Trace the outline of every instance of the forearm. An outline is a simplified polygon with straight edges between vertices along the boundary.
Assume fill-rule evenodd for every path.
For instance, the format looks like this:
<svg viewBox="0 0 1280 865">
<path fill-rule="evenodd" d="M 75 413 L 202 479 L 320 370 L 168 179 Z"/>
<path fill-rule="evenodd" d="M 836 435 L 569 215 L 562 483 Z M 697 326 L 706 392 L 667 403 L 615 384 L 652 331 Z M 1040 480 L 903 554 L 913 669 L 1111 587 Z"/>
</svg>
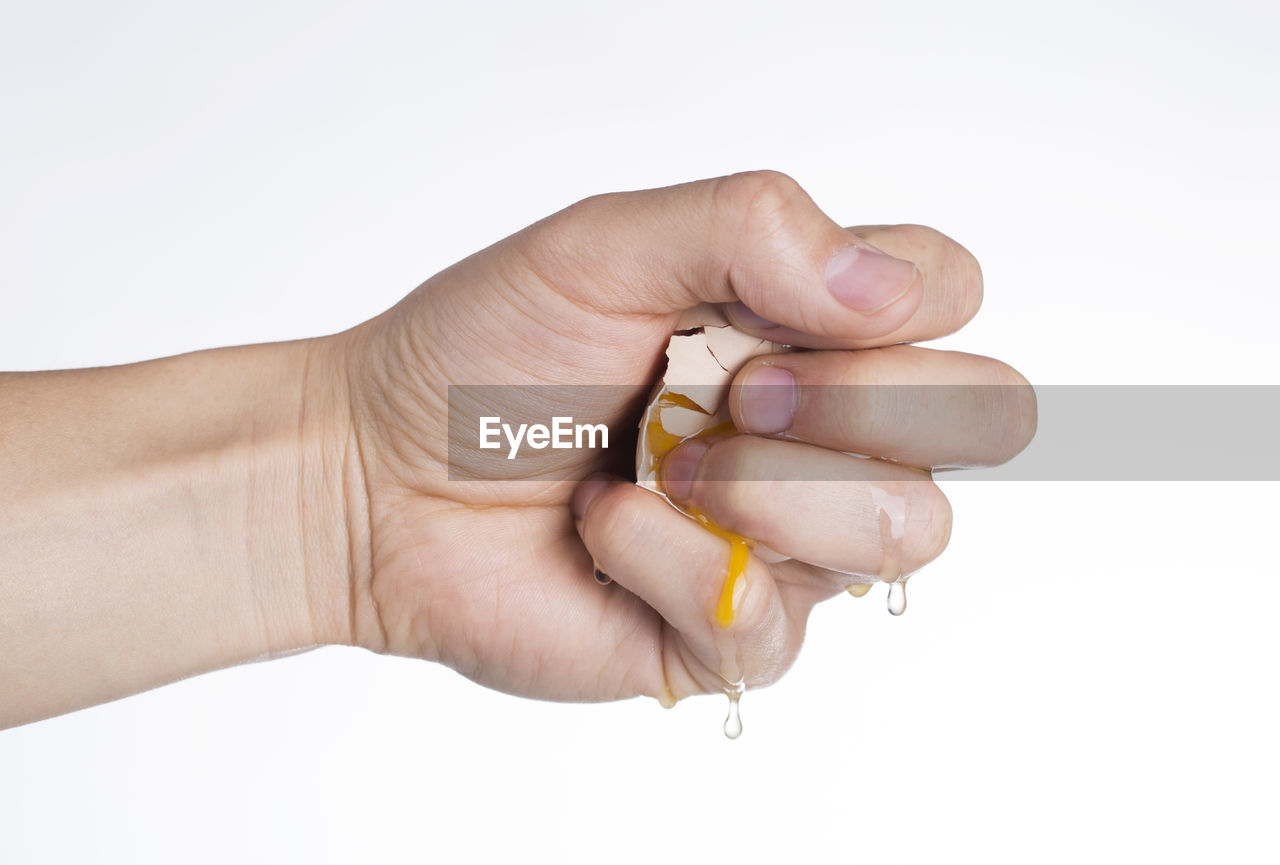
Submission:
<svg viewBox="0 0 1280 865">
<path fill-rule="evenodd" d="M 214 350 L 122 367 L 0 376 L 0 728 L 126 695 L 215 668 L 320 644 L 348 641 L 349 543 L 343 466 L 350 463 L 344 380 L 332 362 L 330 341 L 308 341 Z"/>
</svg>

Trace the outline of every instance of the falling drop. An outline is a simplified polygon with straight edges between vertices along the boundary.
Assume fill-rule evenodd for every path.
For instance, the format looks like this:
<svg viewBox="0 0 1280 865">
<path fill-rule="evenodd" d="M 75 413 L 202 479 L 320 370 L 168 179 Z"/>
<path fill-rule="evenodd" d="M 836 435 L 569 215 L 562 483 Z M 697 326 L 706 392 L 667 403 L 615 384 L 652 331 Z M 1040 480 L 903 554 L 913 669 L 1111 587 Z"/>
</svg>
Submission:
<svg viewBox="0 0 1280 865">
<path fill-rule="evenodd" d="M 740 715 L 739 704 L 741 696 L 745 689 L 743 681 L 739 680 L 728 687 L 725 692 L 729 701 L 729 710 L 723 726 L 723 730 L 726 737 L 731 740 L 737 739 L 741 734 L 743 729 Z"/>
<path fill-rule="evenodd" d="M 906 580 L 899 580 L 894 582 L 889 583 L 886 604 L 888 610 L 891 615 L 900 616 L 905 612 L 907 604 L 906 589 Z"/>
<path fill-rule="evenodd" d="M 906 497 L 894 495 L 885 490 L 873 485 L 871 489 L 871 497 L 877 508 L 883 558 L 878 579 L 888 584 L 887 609 L 893 616 L 900 616 L 906 610 L 906 598 L 905 579 L 903 575 L 903 549 L 907 512 Z"/>
</svg>

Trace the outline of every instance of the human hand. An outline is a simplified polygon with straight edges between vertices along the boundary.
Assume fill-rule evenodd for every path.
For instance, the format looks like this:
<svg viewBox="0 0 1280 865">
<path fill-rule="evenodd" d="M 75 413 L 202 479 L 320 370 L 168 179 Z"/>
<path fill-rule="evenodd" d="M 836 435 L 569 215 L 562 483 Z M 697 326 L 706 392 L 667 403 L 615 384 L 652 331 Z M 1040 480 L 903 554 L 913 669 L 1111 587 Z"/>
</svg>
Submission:
<svg viewBox="0 0 1280 865">
<path fill-rule="evenodd" d="M 590 197 L 437 274 L 388 313 L 335 338 L 351 393 L 349 524 L 352 528 L 351 641 L 374 650 L 438 660 L 488 687 L 545 699 L 602 700 L 648 695 L 664 700 L 720 690 L 737 672 L 751 688 L 775 681 L 795 659 L 808 613 L 817 602 L 883 569 L 886 553 L 875 490 L 904 502 L 905 531 L 894 554 L 906 574 L 941 554 L 951 530 L 947 500 L 919 467 L 1000 463 L 1025 446 L 1034 429 L 1034 402 L 1025 386 L 1007 401 L 959 400 L 943 406 L 899 400 L 857 404 L 859 389 L 809 387 L 830 384 L 1026 385 L 1017 372 L 990 358 L 898 345 L 949 334 L 974 316 L 981 299 L 981 273 L 969 252 L 936 231 L 914 225 L 840 229 L 790 178 L 771 172 L 753 172 L 661 189 Z M 769 547 L 769 564 L 752 554 L 735 598 L 733 625 L 718 630 L 711 618 L 723 578 L 726 543 L 632 482 L 593 474 L 620 468 L 595 451 L 562 451 L 523 480 L 449 479 L 449 385 L 613 385 L 608 403 L 567 406 L 564 413 L 623 429 L 661 372 L 665 347 L 681 311 L 703 302 L 722 303 L 737 327 L 772 340 L 822 350 L 758 358 L 738 373 L 737 384 L 756 384 L 762 371 L 772 388 L 738 388 L 732 403 L 735 424 L 750 435 L 684 444 L 663 461 L 663 482 L 670 497 Z M 778 399 L 783 370 L 799 387 L 797 400 Z M 593 558 L 616 582 L 602 587 L 593 577 Z M 510 404 L 485 407 L 498 416 L 521 408 Z M 841 451 L 893 458 L 896 462 L 859 459 Z M 720 483 L 709 478 L 741 478 L 768 483 Z"/>
</svg>

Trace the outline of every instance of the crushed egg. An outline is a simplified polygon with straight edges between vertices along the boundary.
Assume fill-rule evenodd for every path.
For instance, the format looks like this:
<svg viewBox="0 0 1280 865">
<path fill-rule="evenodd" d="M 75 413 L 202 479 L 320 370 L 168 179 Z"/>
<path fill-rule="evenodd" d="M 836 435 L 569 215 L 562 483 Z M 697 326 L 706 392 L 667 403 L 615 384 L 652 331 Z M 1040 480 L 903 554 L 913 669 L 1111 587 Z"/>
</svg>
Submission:
<svg viewBox="0 0 1280 865">
<path fill-rule="evenodd" d="M 731 709 L 723 727 L 726 737 L 735 739 L 743 732 L 737 704 L 745 689 L 744 674 L 731 638 L 725 632 L 735 621 L 734 596 L 740 579 L 745 574 L 752 552 L 770 564 L 787 558 L 716 523 L 697 507 L 679 505 L 666 496 L 658 481 L 662 460 L 680 444 L 691 439 L 738 435 L 730 415 L 727 398 L 730 385 L 737 372 L 754 356 L 790 351 L 792 347 L 746 334 L 732 327 L 717 305 L 704 304 L 685 312 L 668 344 L 666 373 L 652 394 L 641 419 L 636 456 L 637 484 L 664 497 L 672 506 L 730 545 L 722 585 L 710 617 L 720 662 L 719 675 Z M 900 571 L 906 500 L 873 487 L 872 494 L 879 513 L 885 561 L 878 578 L 890 584 L 889 611 L 898 616 L 905 608 L 905 580 Z M 846 587 L 850 595 L 861 598 L 870 590 L 870 584 L 859 580 Z M 667 688 L 659 701 L 665 707 L 673 706 L 676 700 Z"/>
<path fill-rule="evenodd" d="M 787 346 L 752 336 L 732 328 L 718 307 L 706 303 L 685 312 L 667 346 L 668 366 L 642 417 L 637 452 L 637 484 L 665 497 L 671 504 L 713 534 L 729 542 L 729 553 L 722 586 L 711 619 L 723 630 L 732 625 L 735 617 L 733 602 L 737 583 L 745 572 L 755 542 L 717 524 L 698 508 L 680 506 L 665 496 L 657 480 L 662 459 L 683 442 L 697 438 L 734 435 L 738 432 L 730 417 L 727 398 L 730 383 L 738 370 L 754 356 L 788 350 Z"/>
</svg>

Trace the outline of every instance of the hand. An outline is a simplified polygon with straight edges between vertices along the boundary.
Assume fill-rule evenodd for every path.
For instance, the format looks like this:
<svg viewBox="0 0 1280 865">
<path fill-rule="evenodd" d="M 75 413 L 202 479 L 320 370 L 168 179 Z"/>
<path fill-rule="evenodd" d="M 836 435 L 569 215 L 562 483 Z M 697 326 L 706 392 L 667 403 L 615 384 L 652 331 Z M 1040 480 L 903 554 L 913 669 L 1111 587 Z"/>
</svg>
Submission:
<svg viewBox="0 0 1280 865">
<path fill-rule="evenodd" d="M 949 505 L 919 466 L 998 463 L 1024 447 L 1034 430 L 1034 401 L 1027 395 L 996 403 L 852 405 L 856 391 L 805 389 L 810 385 L 849 383 L 1026 385 L 1015 371 L 992 359 L 898 345 L 952 333 L 975 314 L 981 299 L 981 273 L 969 252 L 934 230 L 911 225 L 842 229 L 823 214 L 793 180 L 774 172 L 752 172 L 661 189 L 593 196 L 441 272 L 385 314 L 338 338 L 350 386 L 352 441 L 362 480 L 348 496 L 353 530 L 351 640 L 370 649 L 441 661 L 484 685 L 535 698 L 602 701 L 645 694 L 665 700 L 722 688 L 726 643 L 749 688 L 771 683 L 792 664 L 812 605 L 885 566 L 877 495 L 894 495 L 906 505 L 906 531 L 894 553 L 907 573 L 942 553 L 952 526 Z M 724 303 L 737 327 L 778 341 L 823 350 L 756 359 L 739 374 L 737 383 L 795 381 L 800 401 L 779 405 L 776 389 L 735 389 L 734 421 L 748 435 L 683 445 L 664 462 L 663 482 L 674 499 L 702 508 L 719 524 L 759 540 L 773 552 L 771 565 L 752 554 L 735 603 L 736 621 L 721 634 L 710 618 L 722 585 L 727 545 L 651 493 L 615 476 L 577 483 L 609 466 L 593 451 L 563 451 L 535 477 L 499 481 L 449 479 L 448 385 L 618 385 L 608 405 L 576 405 L 577 412 L 624 430 L 661 372 L 666 344 L 681 311 L 703 302 Z M 593 578 L 593 557 L 616 582 L 603 587 Z M 841 450 L 894 458 L 901 464 L 855 458 Z M 723 485 L 708 477 L 770 481 Z M 520 409 L 511 403 L 487 407 L 500 415 Z M 827 482 L 793 481 L 816 470 Z"/>
</svg>

